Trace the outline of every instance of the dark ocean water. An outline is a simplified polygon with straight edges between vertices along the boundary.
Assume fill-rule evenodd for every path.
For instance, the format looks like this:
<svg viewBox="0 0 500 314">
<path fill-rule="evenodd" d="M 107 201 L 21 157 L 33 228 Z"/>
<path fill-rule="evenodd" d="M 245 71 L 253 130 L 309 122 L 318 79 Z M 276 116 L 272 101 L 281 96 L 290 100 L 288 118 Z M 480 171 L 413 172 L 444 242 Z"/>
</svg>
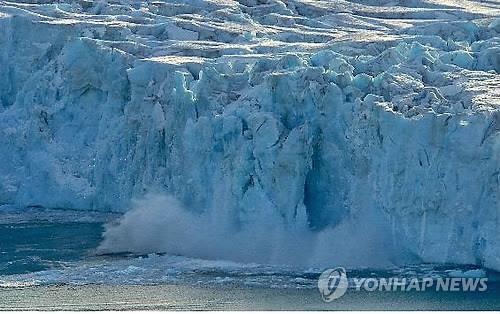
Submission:
<svg viewBox="0 0 500 314">
<path fill-rule="evenodd" d="M 101 223 L 53 223 L 43 222 L 41 223 L 32 223 L 6 224 L 0 225 L 0 275 L 5 275 L 20 274 L 45 270 L 60 267 L 64 267 L 71 263 L 82 259 L 94 248 L 100 243 L 103 227 Z"/>
</svg>

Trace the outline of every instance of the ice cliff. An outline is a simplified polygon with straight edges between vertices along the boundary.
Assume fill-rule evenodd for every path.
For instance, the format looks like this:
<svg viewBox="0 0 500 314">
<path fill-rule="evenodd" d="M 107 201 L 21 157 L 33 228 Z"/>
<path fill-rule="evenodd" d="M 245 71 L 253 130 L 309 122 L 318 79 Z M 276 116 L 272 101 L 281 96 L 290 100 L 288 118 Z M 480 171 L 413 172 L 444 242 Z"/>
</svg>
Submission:
<svg viewBox="0 0 500 314">
<path fill-rule="evenodd" d="M 375 254 L 383 255 L 388 243 L 415 260 L 426 262 L 476 264 L 500 270 L 500 17 L 500 5 L 493 2 L 416 0 L 392 1 L 223 0 L 141 1 L 126 0 L 84 1 L 0 1 L 0 203 L 27 206 L 125 211 L 131 206 L 130 200 L 150 192 L 172 194 L 176 200 L 159 197 L 159 201 L 174 203 L 173 209 L 189 212 L 188 230 L 200 216 L 208 227 L 201 234 L 221 231 L 217 222 L 232 228 L 227 238 L 241 230 L 257 232 L 283 228 L 282 243 L 296 243 L 293 256 L 300 255 L 300 248 L 320 243 L 321 251 L 342 247 L 344 251 L 357 242 L 369 243 L 358 250 L 367 266 Z M 116 227 L 108 231 L 106 249 L 140 250 L 148 245 L 118 240 L 132 230 Z M 150 249 L 196 255 L 201 244 L 192 243 L 192 251 L 165 242 Z M 229 245 L 219 249 L 223 257 L 232 258 Z M 303 243 L 298 238 L 302 231 L 315 240 Z M 166 214 L 164 229 L 178 221 Z M 145 218 L 140 216 L 121 222 L 126 225 Z"/>
</svg>

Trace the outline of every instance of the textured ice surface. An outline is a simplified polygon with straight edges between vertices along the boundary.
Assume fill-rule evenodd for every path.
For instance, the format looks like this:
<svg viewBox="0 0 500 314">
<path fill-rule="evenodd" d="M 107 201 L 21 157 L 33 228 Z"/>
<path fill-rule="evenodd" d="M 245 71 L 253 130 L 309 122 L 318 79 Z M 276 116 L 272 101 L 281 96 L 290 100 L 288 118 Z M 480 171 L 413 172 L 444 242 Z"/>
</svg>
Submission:
<svg viewBox="0 0 500 314">
<path fill-rule="evenodd" d="M 0 203 L 20 207 L 33 206 L 89 210 L 127 210 L 131 199 L 152 191 L 174 195 L 186 212 L 180 226 L 201 215 L 200 223 L 215 222 L 209 230 L 229 227 L 225 243 L 241 230 L 243 247 L 250 245 L 252 230 L 271 230 L 279 235 L 255 242 L 292 243 L 294 257 L 301 254 L 297 248 L 315 246 L 316 259 L 329 264 L 386 262 L 379 256 L 397 252 L 425 262 L 477 264 L 500 270 L 499 196 L 500 164 L 500 6 L 493 1 L 278 1 L 208 1 L 194 0 L 172 1 L 79 1 L 0 1 Z M 145 241 L 160 236 L 143 224 L 122 225 L 108 231 L 106 249 L 127 250 L 128 240 L 119 241 L 120 235 L 142 231 Z M 198 231 L 187 227 L 160 243 L 154 242 L 154 249 L 169 248 L 184 234 Z M 177 223 L 159 215 L 139 222 L 154 223 L 161 220 L 166 231 Z M 195 246 L 183 254 L 199 256 L 200 248 Z M 142 213 L 140 204 L 131 215 Z M 345 254 L 335 260 L 339 248 Z M 345 253 L 355 246 L 352 257 Z"/>
</svg>

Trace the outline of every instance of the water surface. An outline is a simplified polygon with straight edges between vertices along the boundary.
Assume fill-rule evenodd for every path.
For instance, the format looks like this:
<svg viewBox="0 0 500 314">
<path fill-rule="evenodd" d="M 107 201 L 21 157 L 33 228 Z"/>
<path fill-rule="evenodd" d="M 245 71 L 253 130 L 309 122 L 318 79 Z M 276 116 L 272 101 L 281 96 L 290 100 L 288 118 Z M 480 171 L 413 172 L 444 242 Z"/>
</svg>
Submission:
<svg viewBox="0 0 500 314">
<path fill-rule="evenodd" d="M 475 309 L 490 310 L 500 310 L 500 288 L 497 273 L 482 269 L 489 279 L 487 292 L 378 292 L 358 291 L 351 289 L 340 299 L 330 303 L 323 302 L 316 287 L 317 280 L 323 269 L 254 264 L 245 264 L 228 261 L 206 260 L 161 254 L 138 255 L 120 254 L 101 256 L 93 254 L 102 239 L 104 224 L 117 218 L 117 214 L 92 213 L 39 209 L 29 209 L 22 212 L 0 208 L 0 309 L 120 310 L 125 309 L 265 309 L 269 310 L 280 309 L 372 309 L 471 310 Z M 459 275 L 469 270 L 477 270 L 478 266 L 439 265 L 424 264 L 378 270 L 372 269 L 348 269 L 348 279 L 378 277 L 420 278 L 427 277 L 446 277 Z"/>
</svg>

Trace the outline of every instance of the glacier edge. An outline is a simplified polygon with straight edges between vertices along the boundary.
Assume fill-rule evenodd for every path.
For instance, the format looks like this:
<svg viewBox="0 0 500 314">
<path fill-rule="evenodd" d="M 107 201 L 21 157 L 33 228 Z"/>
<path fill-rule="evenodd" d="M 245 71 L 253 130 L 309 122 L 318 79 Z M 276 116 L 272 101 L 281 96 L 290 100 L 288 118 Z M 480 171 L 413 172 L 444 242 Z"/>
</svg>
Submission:
<svg viewBox="0 0 500 314">
<path fill-rule="evenodd" d="M 207 216 L 237 230 L 266 222 L 283 229 L 322 232 L 347 224 L 362 233 L 366 226 L 356 224 L 363 217 L 376 217 L 383 221 L 372 237 L 380 236 L 380 249 L 387 240 L 425 262 L 473 264 L 500 270 L 499 198 L 500 194 L 500 120 L 498 19 L 487 17 L 472 21 L 472 12 L 463 21 L 449 22 L 449 32 L 439 23 L 394 29 L 384 40 L 329 41 L 326 46 L 277 49 L 267 41 L 297 42 L 292 33 L 268 34 L 260 42 L 256 33 L 231 34 L 212 30 L 213 25 L 185 26 L 182 32 L 156 8 L 150 6 L 149 13 L 115 23 L 96 18 L 118 14 L 115 7 L 86 8 L 51 5 L 24 7 L 3 1 L 0 5 L 0 124 L 1 128 L 0 203 L 43 207 L 124 211 L 132 205 L 131 199 L 154 191 L 171 193 L 191 215 Z M 233 12 L 242 6 L 230 7 L 215 12 L 246 28 L 248 15 Z M 57 9 L 89 14 L 94 21 L 55 19 Z M 277 2 L 269 19 L 281 19 L 295 12 Z M 195 40 L 194 33 L 198 34 L 200 49 L 189 50 Z M 170 47 L 155 46 L 159 40 L 169 40 Z M 221 34 L 213 43 L 204 43 L 212 34 Z M 155 11 L 158 23 L 145 24 Z M 144 12 L 121 2 L 128 11 Z"/>
</svg>

